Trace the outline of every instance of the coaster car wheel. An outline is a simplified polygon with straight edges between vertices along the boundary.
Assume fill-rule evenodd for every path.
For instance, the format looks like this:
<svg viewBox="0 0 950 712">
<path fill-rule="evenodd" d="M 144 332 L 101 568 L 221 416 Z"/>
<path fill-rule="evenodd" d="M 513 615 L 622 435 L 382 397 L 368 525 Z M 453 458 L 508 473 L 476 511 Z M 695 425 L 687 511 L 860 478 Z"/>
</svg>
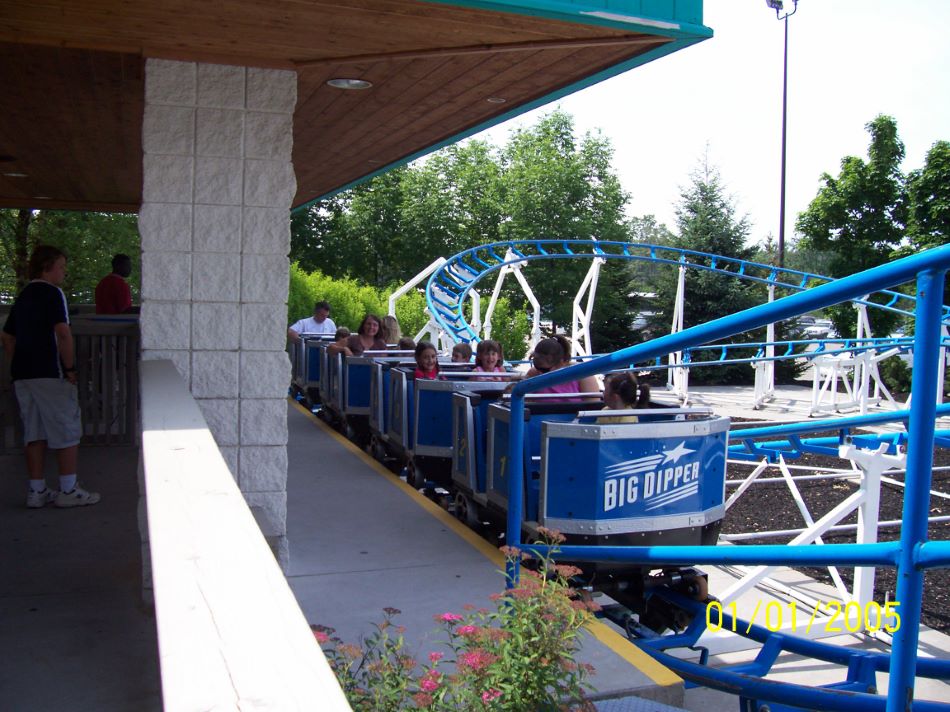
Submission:
<svg viewBox="0 0 950 712">
<path fill-rule="evenodd" d="M 460 492 L 455 494 L 454 503 L 454 513 L 457 518 L 471 528 L 475 528 L 481 524 L 478 505 L 466 494 Z"/>
<path fill-rule="evenodd" d="M 415 489 L 423 489 L 426 484 L 426 478 L 424 473 L 415 460 L 410 459 L 406 467 L 406 471 L 407 483 Z"/>
</svg>

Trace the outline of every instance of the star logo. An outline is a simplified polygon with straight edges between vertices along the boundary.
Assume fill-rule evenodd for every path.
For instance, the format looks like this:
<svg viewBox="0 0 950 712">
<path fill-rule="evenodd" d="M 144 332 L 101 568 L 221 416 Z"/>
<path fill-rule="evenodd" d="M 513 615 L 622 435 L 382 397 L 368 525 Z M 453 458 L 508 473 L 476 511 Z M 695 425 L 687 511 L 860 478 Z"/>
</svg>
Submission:
<svg viewBox="0 0 950 712">
<path fill-rule="evenodd" d="M 663 464 L 670 462 L 676 463 L 679 459 L 685 455 L 696 451 L 685 447 L 685 441 L 683 441 L 673 449 L 664 451 L 665 459 L 663 460 Z"/>
</svg>

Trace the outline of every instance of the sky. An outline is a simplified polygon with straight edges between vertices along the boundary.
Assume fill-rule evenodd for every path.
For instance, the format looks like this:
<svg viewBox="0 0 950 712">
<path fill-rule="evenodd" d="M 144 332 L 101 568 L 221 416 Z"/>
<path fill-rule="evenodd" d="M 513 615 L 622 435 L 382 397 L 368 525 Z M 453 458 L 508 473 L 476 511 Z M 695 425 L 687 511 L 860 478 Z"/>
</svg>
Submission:
<svg viewBox="0 0 950 712">
<path fill-rule="evenodd" d="M 615 149 L 613 165 L 631 199 L 626 212 L 633 217 L 650 214 L 674 229 L 675 209 L 682 189 L 707 156 L 710 165 L 716 168 L 739 216 L 749 217 L 751 243 L 762 243 L 769 233 L 777 239 L 780 209 L 783 25 L 763 0 L 705 0 L 704 24 L 714 30 L 714 37 L 482 132 L 476 136 L 503 146 L 514 127 L 529 126 L 557 106 L 573 116 L 578 135 L 599 129 Z M 800 0 L 797 12 L 789 20 L 789 53 L 786 182 L 786 242 L 793 240 L 795 218 L 817 194 L 822 173 L 838 174 L 842 157 L 852 154 L 866 159 L 869 137 L 864 126 L 880 113 L 894 117 L 906 151 L 904 171 L 922 167 L 927 150 L 938 140 L 950 140 L 950 7 L 949 0 Z"/>
</svg>

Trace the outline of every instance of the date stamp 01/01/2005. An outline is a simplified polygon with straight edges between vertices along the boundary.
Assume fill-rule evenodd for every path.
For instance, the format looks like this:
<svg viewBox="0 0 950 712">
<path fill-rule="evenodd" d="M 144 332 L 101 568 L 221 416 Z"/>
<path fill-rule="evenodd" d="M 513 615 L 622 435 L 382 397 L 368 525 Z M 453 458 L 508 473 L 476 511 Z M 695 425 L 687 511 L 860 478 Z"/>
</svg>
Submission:
<svg viewBox="0 0 950 712">
<path fill-rule="evenodd" d="M 771 632 L 785 630 L 793 634 L 802 631 L 807 634 L 814 629 L 828 633 L 873 633 L 881 630 L 893 634 L 901 628 L 901 617 L 898 611 L 900 602 L 889 601 L 882 605 L 873 601 L 862 605 L 857 602 L 819 601 L 805 608 L 794 601 L 785 602 L 774 600 L 764 603 L 758 600 L 751 618 L 747 622 L 737 621 L 737 609 L 735 601 L 724 605 L 714 600 L 706 605 L 706 620 L 707 630 L 714 633 L 723 629 L 734 632 L 745 626 L 745 633 L 749 633 L 757 622 Z"/>
</svg>

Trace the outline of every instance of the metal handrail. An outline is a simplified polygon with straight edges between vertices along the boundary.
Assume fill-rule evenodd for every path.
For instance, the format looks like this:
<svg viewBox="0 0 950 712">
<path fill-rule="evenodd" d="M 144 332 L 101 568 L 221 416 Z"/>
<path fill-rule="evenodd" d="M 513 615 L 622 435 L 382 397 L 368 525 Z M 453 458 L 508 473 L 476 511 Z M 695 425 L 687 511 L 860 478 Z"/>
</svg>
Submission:
<svg viewBox="0 0 950 712">
<path fill-rule="evenodd" d="M 522 459 L 524 436 L 524 398 L 527 393 L 696 346 L 818 309 L 859 298 L 916 279 L 915 331 L 912 390 L 916 395 L 909 413 L 906 487 L 901 538 L 895 542 L 869 544 L 832 544 L 821 546 L 748 545 L 740 549 L 689 546 L 623 547 L 562 546 L 556 555 L 574 560 L 604 560 L 634 563 L 707 564 L 735 563 L 758 564 L 787 564 L 791 558 L 800 564 L 892 565 L 897 567 L 897 599 L 902 605 L 904 622 L 894 636 L 886 712 L 902 711 L 913 697 L 924 568 L 950 565 L 950 542 L 927 542 L 927 517 L 933 456 L 940 329 L 948 309 L 941 304 L 945 274 L 950 265 L 950 244 L 790 295 L 786 297 L 581 363 L 527 379 L 513 386 L 510 408 L 507 545 L 521 546 L 524 475 Z M 519 564 L 510 560 L 508 574 L 512 581 L 517 581 Z M 554 554 L 549 547 L 532 545 L 533 551 Z"/>
</svg>

